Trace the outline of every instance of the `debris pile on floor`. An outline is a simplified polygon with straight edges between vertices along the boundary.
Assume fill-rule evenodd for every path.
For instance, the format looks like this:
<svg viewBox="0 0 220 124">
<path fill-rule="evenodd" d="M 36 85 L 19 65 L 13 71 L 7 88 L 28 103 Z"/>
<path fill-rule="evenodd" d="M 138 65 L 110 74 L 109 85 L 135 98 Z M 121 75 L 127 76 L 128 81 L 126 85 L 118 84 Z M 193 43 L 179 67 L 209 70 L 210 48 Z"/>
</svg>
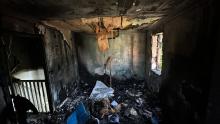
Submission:
<svg viewBox="0 0 220 124">
<path fill-rule="evenodd" d="M 40 123 L 59 124 L 120 124 L 158 124 L 162 121 L 161 118 L 161 111 L 159 107 L 159 102 L 156 93 L 152 93 L 149 89 L 148 91 L 144 86 L 144 82 L 128 83 L 133 85 L 123 84 L 114 85 L 111 87 L 107 87 L 104 83 L 100 81 L 96 81 L 94 88 L 83 82 L 78 86 L 80 86 L 74 96 L 68 97 L 57 107 L 55 112 L 42 119 L 37 121 L 28 121 L 34 124 Z M 81 112 L 83 109 L 84 117 L 81 113 L 79 118 L 79 114 L 77 114 L 80 105 L 81 107 Z M 80 122 L 81 118 L 83 120 L 87 120 L 87 122 Z"/>
</svg>

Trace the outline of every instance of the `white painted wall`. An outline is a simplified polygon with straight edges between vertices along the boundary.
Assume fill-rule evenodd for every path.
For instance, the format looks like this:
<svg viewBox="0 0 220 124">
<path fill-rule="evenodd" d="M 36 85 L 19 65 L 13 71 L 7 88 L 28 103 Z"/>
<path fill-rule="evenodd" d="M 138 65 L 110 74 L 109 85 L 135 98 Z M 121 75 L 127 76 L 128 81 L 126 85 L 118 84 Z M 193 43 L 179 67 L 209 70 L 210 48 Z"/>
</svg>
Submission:
<svg viewBox="0 0 220 124">
<path fill-rule="evenodd" d="M 17 78 L 21 80 L 45 80 L 45 76 L 44 71 L 41 67 L 41 69 L 31 70 L 23 70 L 19 71 L 14 74 L 13 73 L 13 77 Z"/>
</svg>

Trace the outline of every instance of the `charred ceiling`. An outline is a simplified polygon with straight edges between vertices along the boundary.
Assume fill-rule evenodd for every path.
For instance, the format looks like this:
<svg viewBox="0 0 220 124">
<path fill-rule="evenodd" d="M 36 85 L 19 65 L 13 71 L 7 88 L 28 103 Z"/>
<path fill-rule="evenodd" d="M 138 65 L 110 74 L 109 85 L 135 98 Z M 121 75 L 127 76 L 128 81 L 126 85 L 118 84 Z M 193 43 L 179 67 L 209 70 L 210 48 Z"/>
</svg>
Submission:
<svg viewBox="0 0 220 124">
<path fill-rule="evenodd" d="M 165 17 L 166 17 L 180 8 L 183 7 L 191 6 L 191 4 L 198 0 L 104 0 L 106 1 L 100 0 L 46 0 L 42 1 L 36 0 L 0 0 L 0 6 L 1 10 L 0 13 L 1 15 L 14 16 L 21 18 L 27 17 L 26 18 L 28 21 L 28 18 L 37 20 L 38 24 L 36 25 L 44 25 L 55 28 L 60 31 L 63 35 L 65 41 L 69 42 L 71 41 L 70 37 L 71 31 L 78 32 L 95 33 L 97 36 L 97 40 L 101 51 L 104 51 L 108 49 L 108 39 L 113 38 L 118 35 L 118 30 L 122 30 L 133 29 L 141 30 L 146 29 L 160 20 Z"/>
<path fill-rule="evenodd" d="M 98 27 L 106 29 L 108 32 L 112 30 L 116 30 L 120 29 L 123 30 L 133 28 L 142 29 L 156 22 L 161 18 L 159 17 L 154 17 L 142 19 L 130 17 L 120 16 L 117 16 L 113 17 L 103 17 L 85 18 L 80 18 L 68 20 L 46 20 L 42 21 L 43 24 L 60 29 L 66 29 L 71 30 L 77 32 L 98 33 L 97 32 Z"/>
<path fill-rule="evenodd" d="M 129 29 L 145 29 L 159 21 L 160 19 L 168 16 L 171 12 L 175 12 L 178 8 L 183 7 L 192 6 L 190 4 L 199 0 L 104 0 L 106 1 L 100 0 L 46 0 L 42 1 L 36 0 L 0 0 L 0 14 L 3 15 L 11 16 L 34 19 L 38 20 L 43 21 L 43 24 L 54 27 L 60 30 L 64 30 L 62 29 L 78 32 L 94 32 L 94 25 L 97 25 L 97 20 L 102 19 L 106 28 L 113 30 L 118 29 L 124 30 Z"/>
<path fill-rule="evenodd" d="M 170 10 L 176 7 L 182 3 L 187 0 L 104 0 L 106 1 L 100 0 L 46 0 L 42 1 L 36 0 L 1 0 L 0 5 L 2 12 L 5 13 L 9 12 L 24 15 L 29 15 L 35 17 L 37 17 L 43 19 L 68 19 L 88 17 L 107 16 L 132 16 L 143 17 L 141 16 L 154 17 L 163 16 Z"/>
</svg>

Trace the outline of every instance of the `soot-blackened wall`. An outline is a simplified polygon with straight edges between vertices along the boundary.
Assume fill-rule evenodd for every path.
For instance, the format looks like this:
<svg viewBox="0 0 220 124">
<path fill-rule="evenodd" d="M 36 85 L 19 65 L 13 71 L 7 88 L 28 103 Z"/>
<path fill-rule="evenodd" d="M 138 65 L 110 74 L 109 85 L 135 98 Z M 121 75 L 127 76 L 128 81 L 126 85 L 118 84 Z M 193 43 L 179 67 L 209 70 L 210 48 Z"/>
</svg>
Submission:
<svg viewBox="0 0 220 124">
<path fill-rule="evenodd" d="M 145 79 L 146 69 L 145 71 L 146 65 L 146 41 L 147 41 L 145 32 L 135 31 L 119 31 L 119 36 L 114 39 L 109 39 L 109 47 L 110 47 L 107 51 L 103 52 L 100 51 L 98 45 L 96 38 L 96 35 L 92 34 L 88 34 L 78 33 L 75 34 L 76 38 L 76 42 L 78 55 L 78 59 L 80 63 L 80 65 L 84 67 L 90 74 L 95 75 L 95 70 L 104 66 L 104 64 L 109 56 L 113 57 L 112 58 L 111 67 L 111 71 L 113 78 L 120 79 L 125 80 L 123 79 L 135 78 L 141 80 Z M 108 65 L 106 73 L 109 75 L 110 69 Z"/>
<path fill-rule="evenodd" d="M 63 35 L 58 31 L 54 29 L 46 29 L 46 31 L 44 35 L 44 40 L 46 55 L 46 61 L 47 65 L 48 75 L 51 91 L 53 106 L 55 107 L 60 103 L 68 96 L 73 92 L 76 87 L 76 83 L 78 79 L 78 67 L 76 58 L 76 54 L 74 42 L 72 37 L 72 41 L 67 43 L 67 42 L 63 40 Z"/>
<path fill-rule="evenodd" d="M 213 59 L 215 42 L 214 42 L 212 33 L 214 34 L 212 26 L 213 19 L 212 16 L 213 12 L 210 12 L 210 6 L 205 5 L 200 7 L 190 9 L 181 14 L 177 16 L 160 23 L 151 30 L 152 33 L 163 32 L 164 36 L 163 41 L 163 56 L 162 79 L 162 85 L 160 89 L 160 99 L 165 118 L 169 123 L 177 124 L 192 123 L 197 123 L 201 124 L 205 122 L 205 117 L 207 108 L 207 104 L 209 89 L 209 87 L 211 80 L 212 63 Z"/>
</svg>

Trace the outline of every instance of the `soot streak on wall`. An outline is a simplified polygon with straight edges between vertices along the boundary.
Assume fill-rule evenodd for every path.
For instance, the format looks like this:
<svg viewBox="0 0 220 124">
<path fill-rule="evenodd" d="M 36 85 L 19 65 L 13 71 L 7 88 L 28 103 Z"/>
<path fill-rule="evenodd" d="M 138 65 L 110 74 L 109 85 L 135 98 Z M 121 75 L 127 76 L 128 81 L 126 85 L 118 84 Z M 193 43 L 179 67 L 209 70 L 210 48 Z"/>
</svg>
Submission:
<svg viewBox="0 0 220 124">
<path fill-rule="evenodd" d="M 76 58 L 76 54 L 74 42 L 72 37 L 71 48 L 63 39 L 63 38 L 62 34 L 58 31 L 54 29 L 46 29 L 46 32 L 44 36 L 45 47 L 48 76 L 51 89 L 52 99 L 53 103 L 53 107 L 57 106 L 60 103 L 68 96 L 73 92 L 76 87 L 78 78 L 78 66 Z"/>
<path fill-rule="evenodd" d="M 110 48 L 105 52 L 100 52 L 100 51 L 97 44 L 96 35 L 79 33 L 75 34 L 76 38 L 77 46 L 78 58 L 81 66 L 85 66 L 84 67 L 90 74 L 95 75 L 95 69 L 102 67 L 103 67 L 105 62 L 110 55 L 113 59 L 112 60 L 111 67 L 112 75 L 114 78 L 122 80 L 131 78 L 135 78 L 140 80 L 144 80 L 146 72 L 145 68 L 146 64 L 146 34 L 145 32 L 135 31 L 119 31 L 119 36 L 114 39 L 109 39 L 109 44 Z M 109 72 L 110 70 L 108 67 L 107 69 L 107 73 L 109 76 Z"/>
</svg>

